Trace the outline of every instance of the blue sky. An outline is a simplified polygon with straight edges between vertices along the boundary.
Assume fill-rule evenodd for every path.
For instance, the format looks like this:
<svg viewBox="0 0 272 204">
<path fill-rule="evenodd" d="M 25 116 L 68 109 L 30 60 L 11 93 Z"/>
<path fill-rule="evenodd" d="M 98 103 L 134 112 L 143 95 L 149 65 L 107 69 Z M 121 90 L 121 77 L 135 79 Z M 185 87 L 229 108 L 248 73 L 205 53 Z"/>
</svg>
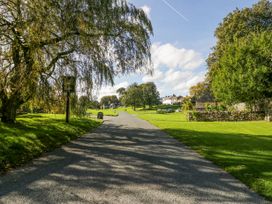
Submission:
<svg viewBox="0 0 272 204">
<path fill-rule="evenodd" d="M 120 87 L 125 87 L 134 82 L 141 83 L 151 81 L 155 82 L 160 92 L 161 96 L 176 94 L 177 95 L 187 95 L 189 87 L 203 80 L 205 74 L 207 69 L 205 61 L 211 49 L 215 44 L 214 31 L 218 25 L 228 13 L 238 8 L 251 7 L 258 0 L 128 0 L 139 8 L 143 8 L 151 20 L 155 34 L 152 38 L 152 48 L 151 50 L 154 67 L 154 75 L 150 76 L 145 74 L 133 74 L 116 78 L 114 87 L 103 87 L 99 93 L 99 97 L 106 95 L 110 95 L 115 94 L 116 89 Z"/>
</svg>

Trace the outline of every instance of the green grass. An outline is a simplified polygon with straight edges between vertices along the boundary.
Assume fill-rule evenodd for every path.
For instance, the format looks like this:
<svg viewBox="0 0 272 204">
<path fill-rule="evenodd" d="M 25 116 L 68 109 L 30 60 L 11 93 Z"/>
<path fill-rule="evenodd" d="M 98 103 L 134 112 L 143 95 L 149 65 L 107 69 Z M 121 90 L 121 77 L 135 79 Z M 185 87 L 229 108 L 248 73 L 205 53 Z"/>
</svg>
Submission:
<svg viewBox="0 0 272 204">
<path fill-rule="evenodd" d="M 98 109 L 88 109 L 87 113 L 97 116 L 98 111 L 99 112 L 103 112 L 104 116 L 118 116 L 118 110 L 116 109 L 100 109 L 102 110 Z"/>
<path fill-rule="evenodd" d="M 100 125 L 101 121 L 92 120 L 87 118 L 72 118 L 69 124 L 65 123 L 64 115 L 40 114 L 28 114 L 17 117 L 17 124 L 4 124 L 0 122 L 0 173 L 3 173 L 9 169 L 19 166 L 42 154 L 55 148 L 60 146 Z"/>
<path fill-rule="evenodd" d="M 130 110 L 130 113 L 135 114 L 139 117 L 148 121 L 182 142 L 227 171 L 247 185 L 253 190 L 264 196 L 269 200 L 272 200 L 272 123 L 262 121 L 254 122 L 187 122 L 185 115 L 181 113 L 163 114 L 157 114 L 153 111 L 139 111 L 135 112 Z"/>
</svg>

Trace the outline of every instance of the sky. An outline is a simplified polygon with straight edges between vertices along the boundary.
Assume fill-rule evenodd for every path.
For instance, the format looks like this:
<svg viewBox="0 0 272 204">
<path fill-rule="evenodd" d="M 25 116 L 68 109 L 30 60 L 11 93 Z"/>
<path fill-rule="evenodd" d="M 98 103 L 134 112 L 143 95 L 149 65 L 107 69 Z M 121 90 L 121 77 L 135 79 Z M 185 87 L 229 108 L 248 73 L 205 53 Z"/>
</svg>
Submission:
<svg viewBox="0 0 272 204">
<path fill-rule="evenodd" d="M 153 82 L 157 85 L 161 97 L 169 95 L 187 95 L 190 87 L 203 80 L 207 71 L 207 66 L 205 61 L 212 48 L 216 43 L 214 32 L 216 28 L 226 15 L 237 8 L 251 7 L 258 0 L 127 0 L 131 3 L 138 7 L 143 9 L 152 22 L 154 34 L 151 38 L 152 45 L 151 50 L 152 59 L 154 68 L 154 72 L 152 76 L 145 74 L 132 74 L 115 78 L 115 86 L 103 86 L 97 94 L 99 99 L 103 96 L 116 94 L 116 90 L 121 87 L 126 87 L 134 82 L 138 83 Z"/>
</svg>

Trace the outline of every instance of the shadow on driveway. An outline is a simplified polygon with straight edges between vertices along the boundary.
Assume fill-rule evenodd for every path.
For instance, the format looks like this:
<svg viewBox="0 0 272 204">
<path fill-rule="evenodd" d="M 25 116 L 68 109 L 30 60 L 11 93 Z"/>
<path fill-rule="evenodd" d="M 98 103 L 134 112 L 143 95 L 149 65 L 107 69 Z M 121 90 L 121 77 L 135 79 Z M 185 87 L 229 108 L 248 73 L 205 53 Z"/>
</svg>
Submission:
<svg viewBox="0 0 272 204">
<path fill-rule="evenodd" d="M 122 112 L 119 117 L 110 119 L 93 133 L 87 135 L 60 149 L 56 150 L 37 160 L 25 167 L 14 171 L 0 178 L 0 203 L 111 203 L 115 204 L 126 203 L 164 203 L 168 204 L 181 203 L 264 203 L 262 198 L 248 190 L 245 186 L 228 174 L 218 168 L 181 144 L 146 122 L 135 118 Z"/>
</svg>

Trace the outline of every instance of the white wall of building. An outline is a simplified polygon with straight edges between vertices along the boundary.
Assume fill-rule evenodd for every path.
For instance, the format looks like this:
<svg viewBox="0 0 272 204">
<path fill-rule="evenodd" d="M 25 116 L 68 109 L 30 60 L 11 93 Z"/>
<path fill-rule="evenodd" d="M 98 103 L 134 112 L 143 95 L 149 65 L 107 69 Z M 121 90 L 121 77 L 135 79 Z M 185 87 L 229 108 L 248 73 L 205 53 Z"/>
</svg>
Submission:
<svg viewBox="0 0 272 204">
<path fill-rule="evenodd" d="M 166 99 L 162 101 L 162 104 L 168 105 L 172 105 L 173 103 L 174 102 L 170 99 Z"/>
</svg>

